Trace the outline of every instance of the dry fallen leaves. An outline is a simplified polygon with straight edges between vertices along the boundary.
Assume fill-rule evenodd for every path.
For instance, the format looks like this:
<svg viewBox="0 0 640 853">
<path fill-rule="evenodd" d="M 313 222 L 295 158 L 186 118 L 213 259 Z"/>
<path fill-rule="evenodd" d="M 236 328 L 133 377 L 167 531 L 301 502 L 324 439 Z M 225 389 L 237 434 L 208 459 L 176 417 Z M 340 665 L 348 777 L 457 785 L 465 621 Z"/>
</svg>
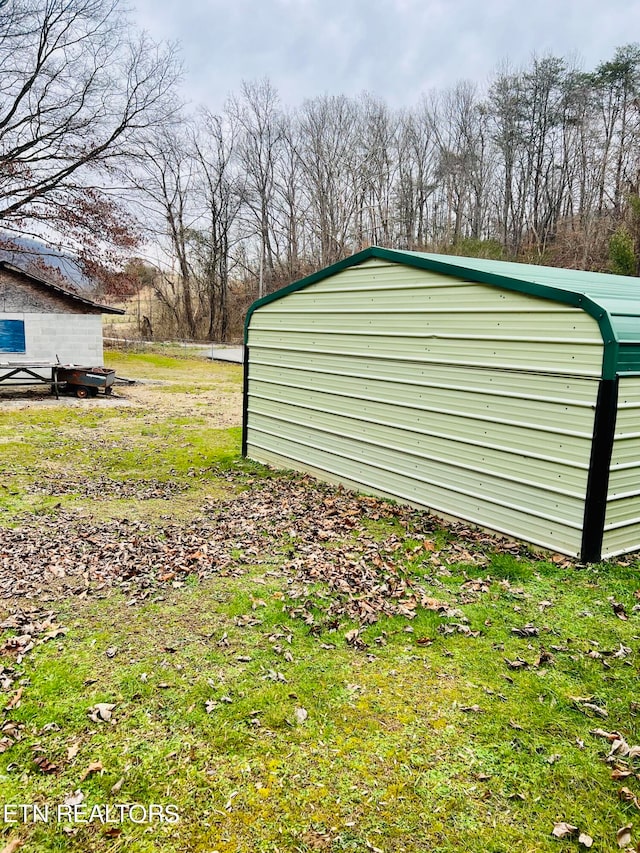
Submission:
<svg viewBox="0 0 640 853">
<path fill-rule="evenodd" d="M 633 771 L 629 769 L 614 768 L 611 773 L 611 778 L 615 781 L 621 781 L 626 779 L 634 775 Z"/>
<path fill-rule="evenodd" d="M 622 827 L 617 831 L 616 836 L 617 843 L 620 848 L 624 848 L 628 846 L 631 842 L 631 835 L 633 824 L 629 824 Z"/>
<path fill-rule="evenodd" d="M 84 794 L 80 789 L 76 789 L 72 794 L 65 797 L 64 802 L 65 805 L 76 806 L 81 804 L 84 800 Z"/>
<path fill-rule="evenodd" d="M 0 641 L 0 656 L 12 659 L 12 666 L 0 665 L 0 690 L 9 691 L 17 680 L 24 676 L 23 662 L 26 655 L 38 645 L 65 634 L 67 630 L 56 623 L 54 613 L 38 608 L 16 608 L 0 625 L 0 630 L 10 631 L 11 635 Z M 23 724 L 8 720 L 2 725 L 0 741 L 0 753 L 6 752 L 20 739 Z M 20 707 L 25 688 L 30 682 L 26 679 L 8 700 L 3 710 L 11 711 Z M 35 761 L 41 772 L 50 773 L 57 771 L 58 766 L 41 755 Z M 55 723 L 49 723 L 42 728 L 42 733 L 59 729 Z M 3 554 L 0 549 L 0 580 L 4 565 Z"/>
<path fill-rule="evenodd" d="M 23 687 L 20 687 L 14 695 L 9 701 L 5 707 L 5 710 L 11 710 L 19 707 L 24 689 Z"/>
<path fill-rule="evenodd" d="M 452 539 L 438 551 L 430 534 L 444 523 L 409 507 L 394 506 L 377 499 L 301 478 L 256 479 L 231 499 L 209 502 L 202 516 L 187 524 L 168 524 L 159 529 L 145 523 L 126 519 L 92 522 L 62 508 L 40 519 L 38 525 L 5 530 L 0 554 L 0 597 L 37 597 L 45 587 L 49 600 L 87 595 L 106 588 L 117 588 L 127 595 L 131 606 L 140 605 L 162 584 L 180 586 L 188 574 L 203 578 L 216 574 L 243 575 L 242 562 L 272 561 L 274 543 L 296 537 L 289 560 L 280 568 L 291 579 L 285 596 L 291 603 L 286 612 L 310 625 L 348 618 L 361 625 L 372 624 L 382 615 L 414 618 L 417 608 L 447 609 L 447 603 L 430 597 L 397 566 L 397 552 L 403 548 L 401 537 L 391 533 L 383 542 L 372 538 L 366 524 L 371 518 L 393 520 L 418 532 L 424 543 L 419 554 L 435 566 L 442 566 L 442 559 L 485 565 L 487 558 L 475 544 L 518 555 L 524 547 L 461 524 L 449 523 Z M 55 476 L 40 489 L 61 494 L 69 491 L 94 494 L 97 500 L 107 496 L 144 498 L 171 497 L 182 485 L 149 481 L 120 483 L 100 476 L 85 484 Z M 489 590 L 489 580 L 469 580 L 461 591 L 473 599 Z M 251 607 L 263 608 L 264 599 L 254 598 Z M 317 591 L 318 582 L 327 586 L 329 595 Z M 315 606 L 313 615 L 304 604 L 310 598 Z M 245 476 L 220 472 L 227 480 Z M 64 630 L 52 625 L 48 636 Z M 351 544 L 356 531 L 358 544 Z"/>
<path fill-rule="evenodd" d="M 116 703 L 98 703 L 87 710 L 87 713 L 90 719 L 94 722 L 109 722 L 113 721 L 112 713 L 116 706 Z"/>
<path fill-rule="evenodd" d="M 121 789 L 124 783 L 124 777 L 120 777 L 120 779 L 111 787 L 110 792 L 112 794 L 117 794 Z"/>
<path fill-rule="evenodd" d="M 103 771 L 104 767 L 101 761 L 96 761 L 90 763 L 84 771 L 80 777 L 79 781 L 81 782 L 85 781 L 88 777 L 94 773 Z"/>
<path fill-rule="evenodd" d="M 617 731 L 609 732 L 600 728 L 590 730 L 590 734 L 594 736 L 603 738 L 613 742 L 622 738 L 621 734 Z"/>
<path fill-rule="evenodd" d="M 625 786 L 618 789 L 618 794 L 621 800 L 625 802 L 633 804 L 637 809 L 640 809 L 640 804 L 637 797 L 635 793 Z"/>
<path fill-rule="evenodd" d="M 624 621 L 628 621 L 628 616 L 625 607 L 622 603 L 616 601 L 612 598 L 609 598 L 613 611 L 618 618 Z"/>
<path fill-rule="evenodd" d="M 551 834 L 558 839 L 571 838 L 578 836 L 578 843 L 586 848 L 590 848 L 593 844 L 593 838 L 586 833 L 582 831 L 576 826 L 563 821 L 555 824 Z"/>
<path fill-rule="evenodd" d="M 505 662 L 509 668 L 514 670 L 521 669 L 529 667 L 529 663 L 525 660 L 518 657 L 512 660 L 505 658 Z"/>
<path fill-rule="evenodd" d="M 561 839 L 574 836 L 579 832 L 579 828 L 576 826 L 563 821 L 555 824 L 551 834 L 555 837 Z"/>
<path fill-rule="evenodd" d="M 119 827 L 112 826 L 104 830 L 105 837 L 110 838 L 116 838 L 121 835 L 123 830 Z"/>
<path fill-rule="evenodd" d="M 529 623 L 524 626 L 520 628 L 512 628 L 511 633 L 517 636 L 522 637 L 531 637 L 538 636 L 540 632 L 539 628 L 530 623 Z"/>
<path fill-rule="evenodd" d="M 294 712 L 295 719 L 298 724 L 302 724 L 306 721 L 308 717 L 308 713 L 306 709 L 302 707 L 297 707 Z"/>
<path fill-rule="evenodd" d="M 322 832 L 315 830 L 308 830 L 301 836 L 306 848 L 312 851 L 321 851 L 328 850 L 332 845 L 332 840 L 330 834 L 326 832 Z M 369 845 L 366 846 L 371 849 Z"/>
<path fill-rule="evenodd" d="M 53 762 L 48 759 L 44 755 L 40 755 L 34 758 L 34 762 L 39 769 L 42 773 L 49 774 L 56 773 L 60 766 Z"/>
<path fill-rule="evenodd" d="M 0 853 L 15 853 L 19 848 L 23 846 L 24 842 L 19 838 L 14 838 L 7 843 L 2 849 Z"/>
<path fill-rule="evenodd" d="M 608 711 L 604 708 L 591 701 L 591 697 L 572 697 L 571 698 L 575 705 L 579 707 L 582 710 L 588 711 L 602 718 L 608 718 Z"/>
<path fill-rule="evenodd" d="M 77 755 L 80 749 L 80 742 L 76 741 L 70 745 L 67 749 L 67 760 L 70 761 L 74 759 Z"/>
</svg>

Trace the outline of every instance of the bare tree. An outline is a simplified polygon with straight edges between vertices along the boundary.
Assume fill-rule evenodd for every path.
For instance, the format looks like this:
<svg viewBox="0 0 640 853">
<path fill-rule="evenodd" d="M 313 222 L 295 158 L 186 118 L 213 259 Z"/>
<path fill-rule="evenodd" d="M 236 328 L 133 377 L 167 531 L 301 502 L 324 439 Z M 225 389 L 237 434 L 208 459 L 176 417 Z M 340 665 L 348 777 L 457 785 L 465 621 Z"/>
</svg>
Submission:
<svg viewBox="0 0 640 853">
<path fill-rule="evenodd" d="M 486 106 L 479 101 L 475 85 L 468 82 L 461 82 L 454 88 L 431 100 L 430 106 L 426 107 L 432 127 L 432 133 L 437 145 L 438 163 L 438 176 L 444 195 L 444 207 L 446 211 L 443 235 L 447 243 L 457 244 L 461 238 L 469 236 L 478 239 L 482 236 L 486 215 L 488 171 L 488 136 Z"/>
<path fill-rule="evenodd" d="M 489 96 L 492 121 L 492 137 L 497 149 L 500 163 L 500 185 L 496 193 L 496 208 L 499 227 L 499 238 L 504 246 L 515 253 L 520 247 L 524 223 L 524 205 L 525 195 L 520 181 L 522 158 L 527 146 L 526 112 L 524 106 L 525 100 L 521 73 L 515 72 L 507 66 L 499 71 L 490 88 Z"/>
<path fill-rule="evenodd" d="M 187 123 L 181 130 L 166 129 L 147 145 L 137 173 L 132 178 L 148 212 L 147 236 L 164 244 L 171 262 L 168 269 L 163 269 L 155 281 L 156 295 L 168 311 L 173 315 L 177 333 L 193 338 L 197 335 L 198 319 L 194 303 L 197 286 L 191 257 L 190 244 L 193 229 L 199 217 L 193 202 L 197 180 L 195 154 L 192 144 L 192 132 Z"/>
<path fill-rule="evenodd" d="M 126 221 L 117 206 L 105 193 L 126 159 L 140 154 L 143 143 L 173 112 L 172 92 L 179 70 L 174 49 L 157 47 L 145 34 L 133 34 L 120 0 L 15 0 L 0 7 L 0 229 L 20 234 L 30 233 L 42 238 L 76 243 L 91 238 L 93 251 L 99 243 L 110 239 L 117 243 L 126 230 Z"/>
<path fill-rule="evenodd" d="M 422 102 L 424 108 L 402 115 L 396 137 L 398 170 L 395 190 L 396 196 L 396 213 L 399 245 L 405 248 L 424 246 L 428 238 L 429 200 L 436 189 L 435 174 L 437 156 L 435 138 L 430 117 Z"/>
<path fill-rule="evenodd" d="M 355 241 L 357 245 L 375 244 L 389 246 L 393 243 L 393 206 L 394 186 L 398 164 L 395 158 L 396 145 L 395 140 L 399 119 L 385 103 L 365 93 L 359 103 L 360 115 L 359 119 L 360 137 L 359 141 L 360 157 Z"/>
<path fill-rule="evenodd" d="M 304 168 L 300 154 L 301 143 L 299 122 L 296 113 L 283 116 L 280 155 L 276 161 L 274 179 L 274 221 L 276 232 L 274 236 L 280 247 L 278 253 L 281 258 L 281 275 L 290 281 L 301 275 L 305 265 L 305 255 L 309 241 L 309 224 L 310 206 L 308 189 L 304 179 Z"/>
<path fill-rule="evenodd" d="M 354 230 L 354 217 L 359 204 L 360 185 L 363 177 L 361 169 L 362 157 L 359 148 L 360 132 L 358 107 L 356 102 L 343 96 L 337 97 L 322 96 L 305 102 L 301 111 L 301 154 L 311 207 L 311 225 L 318 248 L 317 257 L 322 265 L 330 264 L 345 256 L 353 246 L 348 239 Z"/>
<path fill-rule="evenodd" d="M 598 98 L 602 122 L 602 148 L 600 158 L 601 172 L 598 209 L 601 214 L 607 201 L 612 204 L 615 214 L 620 215 L 624 179 L 637 177 L 625 175 L 634 146 L 637 142 L 639 118 L 638 99 L 640 92 L 640 45 L 632 44 L 617 49 L 613 59 L 598 66 L 593 77 L 594 85 Z M 632 160 L 637 165 L 637 157 Z"/>
<path fill-rule="evenodd" d="M 610 235 L 626 230 L 640 259 L 640 46 L 619 48 L 611 62 L 599 65 L 594 73 L 584 73 L 556 57 L 533 58 L 525 68 L 498 70 L 485 96 L 468 82 L 425 98 L 415 109 L 398 113 L 374 97 L 323 96 L 306 101 L 299 110 L 282 110 L 277 93 L 268 81 L 244 83 L 238 96 L 232 97 L 221 117 L 201 111 L 183 136 L 169 129 L 156 134 L 139 161 L 138 187 L 158 214 L 173 268 L 163 281 L 161 297 L 174 313 L 177 327 L 190 336 L 224 337 L 229 327 L 229 305 L 238 313 L 256 294 L 256 278 L 261 281 L 260 295 L 313 269 L 332 263 L 370 243 L 405 247 L 540 260 L 604 269 Z M 96 167 L 109 170 L 127 146 L 98 158 Z M 1 6 L 0 17 L 11 15 L 16 29 L 24 5 Z M 11 175 L 0 170 L 0 200 Z M 132 130 L 132 150 L 139 143 Z"/>
<path fill-rule="evenodd" d="M 260 249 L 259 295 L 273 281 L 277 257 L 274 239 L 274 224 L 273 207 L 275 172 L 283 135 L 283 122 L 277 92 L 268 79 L 257 82 L 243 82 L 240 98 L 231 98 L 226 110 L 236 123 L 239 128 L 236 151 L 239 164 L 245 175 L 245 203 L 250 213 L 254 232 L 259 237 Z"/>
<path fill-rule="evenodd" d="M 237 129 L 222 117 L 203 110 L 201 118 L 201 129 L 194 139 L 194 147 L 198 170 L 198 185 L 196 189 L 200 207 L 200 215 L 191 233 L 192 249 L 196 257 L 201 297 L 204 301 L 208 318 L 207 336 L 209 340 L 225 340 L 228 332 L 228 300 L 229 278 L 232 265 L 232 251 L 238 217 L 244 195 L 244 178 L 238 175 L 233 168 L 232 160 Z"/>
</svg>

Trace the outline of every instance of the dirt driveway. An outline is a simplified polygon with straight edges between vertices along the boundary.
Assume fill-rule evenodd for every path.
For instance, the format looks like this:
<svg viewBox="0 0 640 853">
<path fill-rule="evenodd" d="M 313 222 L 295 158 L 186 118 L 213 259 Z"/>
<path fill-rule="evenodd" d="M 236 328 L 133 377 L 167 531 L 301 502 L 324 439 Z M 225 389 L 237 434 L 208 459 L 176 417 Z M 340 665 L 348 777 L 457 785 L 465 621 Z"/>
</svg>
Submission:
<svg viewBox="0 0 640 853">
<path fill-rule="evenodd" d="M 192 389 L 177 382 L 142 379 L 136 381 L 134 385 L 116 384 L 110 397 L 100 393 L 96 398 L 78 399 L 63 394 L 57 400 L 46 385 L 11 389 L 0 387 L 0 411 L 43 409 L 64 409 L 85 412 L 104 409 L 132 408 L 143 410 L 153 419 L 154 414 L 160 419 L 170 414 L 176 417 L 198 417 L 206 419 L 209 426 L 228 427 L 241 425 L 242 416 L 242 394 L 240 384 L 226 385 L 221 389 L 196 386 Z"/>
</svg>

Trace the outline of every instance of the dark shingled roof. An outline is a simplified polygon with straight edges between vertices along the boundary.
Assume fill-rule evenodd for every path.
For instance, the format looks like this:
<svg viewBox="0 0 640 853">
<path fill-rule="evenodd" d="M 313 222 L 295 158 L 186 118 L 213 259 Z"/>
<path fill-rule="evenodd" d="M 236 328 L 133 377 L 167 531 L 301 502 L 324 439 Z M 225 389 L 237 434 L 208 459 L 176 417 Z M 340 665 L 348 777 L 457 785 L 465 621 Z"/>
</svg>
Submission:
<svg viewBox="0 0 640 853">
<path fill-rule="evenodd" d="M 98 310 L 102 313 L 109 314 L 124 314 L 125 310 L 99 304 L 57 284 L 51 282 L 24 270 L 6 261 L 0 261 L 0 268 L 22 276 L 39 286 L 47 290 L 84 305 Z"/>
</svg>

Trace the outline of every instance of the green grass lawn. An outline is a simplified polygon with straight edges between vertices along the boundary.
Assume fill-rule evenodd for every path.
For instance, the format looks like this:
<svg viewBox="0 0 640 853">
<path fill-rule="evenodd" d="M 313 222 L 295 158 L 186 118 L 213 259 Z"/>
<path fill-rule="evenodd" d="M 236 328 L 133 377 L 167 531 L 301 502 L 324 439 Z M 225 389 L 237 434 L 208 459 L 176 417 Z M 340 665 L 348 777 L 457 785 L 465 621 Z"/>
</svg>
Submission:
<svg viewBox="0 0 640 853">
<path fill-rule="evenodd" d="M 0 452 L 8 472 L 0 487 L 0 658 L 0 846 L 36 852 L 159 851 L 204 853 L 394 851 L 567 851 L 636 849 L 640 836 L 640 685 L 638 678 L 640 580 L 636 559 L 585 567 L 407 509 L 240 461 L 238 427 L 219 426 L 208 395 L 239 395 L 240 368 L 147 354 L 108 356 L 121 374 L 164 381 L 127 407 L 92 399 L 84 408 L 67 404 L 0 409 Z M 21 805 L 36 804 L 50 822 L 23 820 Z M 551 833 L 562 821 L 578 828 L 559 839 Z M 63 819 L 75 810 L 84 823 L 53 819 L 60 804 Z"/>
</svg>

